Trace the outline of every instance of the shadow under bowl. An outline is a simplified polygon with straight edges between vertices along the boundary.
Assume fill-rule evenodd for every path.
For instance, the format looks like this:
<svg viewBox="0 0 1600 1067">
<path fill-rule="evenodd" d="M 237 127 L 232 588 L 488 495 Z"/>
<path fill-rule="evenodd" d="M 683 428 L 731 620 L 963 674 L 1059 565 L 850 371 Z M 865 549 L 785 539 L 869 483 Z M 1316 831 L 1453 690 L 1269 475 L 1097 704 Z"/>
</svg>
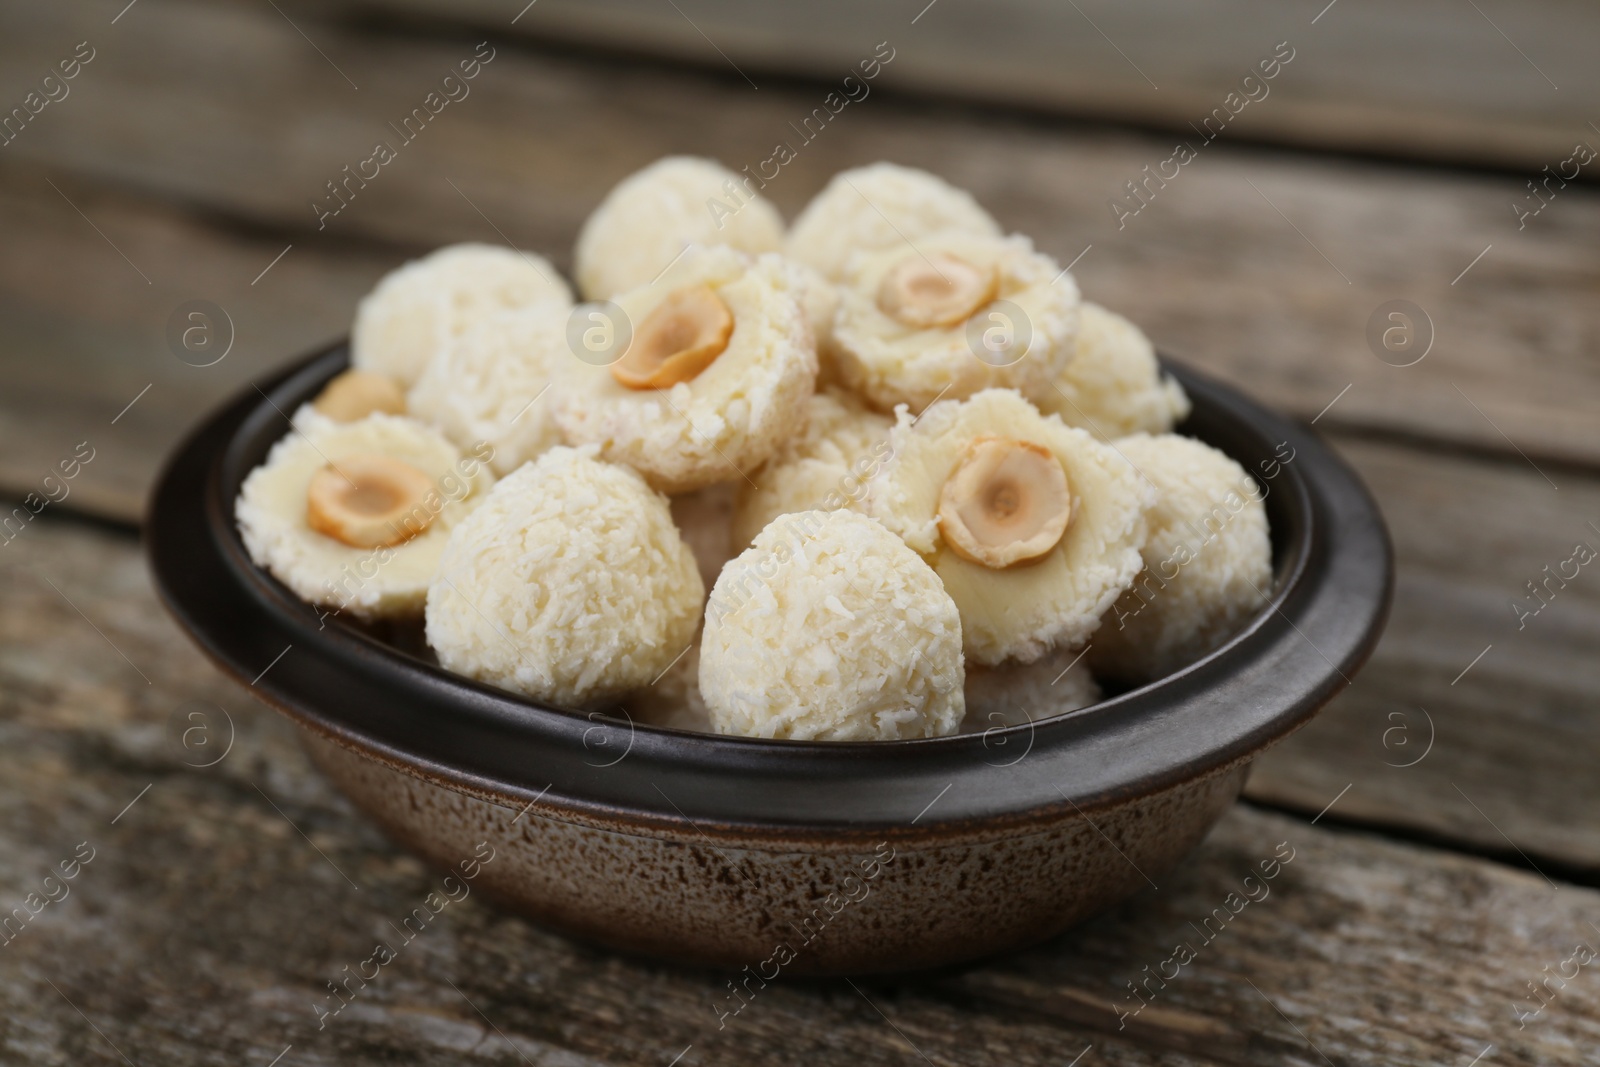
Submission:
<svg viewBox="0 0 1600 1067">
<path fill-rule="evenodd" d="M 248 559 L 232 514 L 241 481 L 287 430 L 285 417 L 348 364 L 347 346 L 339 343 L 235 399 L 203 422 L 171 456 L 148 509 L 147 550 L 160 594 L 181 625 L 220 667 L 300 726 L 313 760 L 344 793 L 398 842 L 514 909 L 583 940 L 686 963 L 820 976 L 929 969 L 1038 943 L 1152 883 L 1193 849 L 1239 794 L 1252 759 L 1310 719 L 1362 665 L 1380 633 L 1392 590 L 1392 553 L 1378 509 L 1356 476 L 1312 431 L 1179 364 L 1167 363 L 1195 405 L 1182 430 L 1228 453 L 1261 483 L 1272 530 L 1275 582 L 1268 601 L 1224 646 L 1172 675 L 1074 712 L 985 734 L 871 744 L 774 741 L 695 734 L 547 707 L 443 671 L 420 656 L 311 608 Z"/>
</svg>

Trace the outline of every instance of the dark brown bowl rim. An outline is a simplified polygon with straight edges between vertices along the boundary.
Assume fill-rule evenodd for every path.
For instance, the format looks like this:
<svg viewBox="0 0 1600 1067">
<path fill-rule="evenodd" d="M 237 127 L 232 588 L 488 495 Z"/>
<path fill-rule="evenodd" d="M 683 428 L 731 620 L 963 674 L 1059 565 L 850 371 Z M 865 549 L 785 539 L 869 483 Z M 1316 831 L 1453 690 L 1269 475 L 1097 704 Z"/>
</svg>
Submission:
<svg viewBox="0 0 1600 1067">
<path fill-rule="evenodd" d="M 1174 674 L 1079 711 L 986 734 L 894 742 L 842 743 L 771 741 L 690 733 L 547 707 L 444 671 L 312 609 L 249 561 L 231 516 L 239 484 L 286 428 L 286 416 L 349 362 L 342 341 L 250 387 L 201 423 L 171 455 L 153 493 L 146 526 L 147 552 L 160 595 L 181 625 L 221 668 L 298 723 L 393 766 L 449 787 L 613 823 L 724 834 L 845 835 L 1018 824 L 1066 809 L 1095 809 L 1161 791 L 1245 761 L 1303 724 L 1344 686 L 1370 653 L 1383 627 L 1392 591 L 1392 551 L 1378 508 L 1354 472 L 1308 428 L 1271 412 L 1230 387 L 1165 358 L 1195 405 L 1182 430 L 1230 453 L 1268 487 L 1277 574 L 1270 602 L 1221 648 Z M 1294 452 L 1269 483 L 1256 468 L 1280 441 Z"/>
</svg>

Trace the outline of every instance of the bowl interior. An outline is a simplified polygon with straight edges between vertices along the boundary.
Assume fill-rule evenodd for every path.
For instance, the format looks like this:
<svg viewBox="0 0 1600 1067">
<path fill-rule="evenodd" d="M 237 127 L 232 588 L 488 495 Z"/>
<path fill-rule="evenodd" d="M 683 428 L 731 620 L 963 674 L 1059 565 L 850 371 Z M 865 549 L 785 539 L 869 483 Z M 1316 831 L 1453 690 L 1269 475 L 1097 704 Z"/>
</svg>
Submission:
<svg viewBox="0 0 1600 1067">
<path fill-rule="evenodd" d="M 289 429 L 289 415 L 349 362 L 342 343 L 249 390 L 197 430 L 172 458 L 152 501 L 148 538 L 153 569 L 168 605 L 222 667 L 246 681 L 282 652 L 282 659 L 253 684 L 261 696 L 309 727 L 419 774 L 465 789 L 669 822 L 694 819 L 716 826 L 871 828 L 907 824 L 938 794 L 940 822 L 1020 817 L 1044 805 L 1106 803 L 1192 778 L 1244 759 L 1300 724 L 1345 683 L 1374 643 L 1388 604 L 1391 560 L 1381 518 L 1356 477 L 1314 434 L 1178 363 L 1167 363 L 1194 401 L 1194 411 L 1180 430 L 1230 454 L 1262 485 L 1272 534 L 1275 585 L 1250 622 L 1218 650 L 1168 676 L 1062 716 L 980 735 L 875 743 L 768 741 L 680 732 L 602 713 L 584 714 L 543 706 L 440 670 L 414 636 L 356 626 L 308 606 L 249 561 L 232 520 L 233 502 L 243 479 Z"/>
</svg>

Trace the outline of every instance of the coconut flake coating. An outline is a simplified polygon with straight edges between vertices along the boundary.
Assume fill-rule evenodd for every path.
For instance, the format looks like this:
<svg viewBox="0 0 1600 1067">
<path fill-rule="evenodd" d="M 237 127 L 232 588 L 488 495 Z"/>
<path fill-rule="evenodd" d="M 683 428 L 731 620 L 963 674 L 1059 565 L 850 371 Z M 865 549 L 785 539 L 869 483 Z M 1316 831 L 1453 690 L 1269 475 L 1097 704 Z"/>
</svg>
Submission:
<svg viewBox="0 0 1600 1067">
<path fill-rule="evenodd" d="M 685 649 L 694 632 L 705 590 L 691 552 L 672 523 L 667 500 L 651 490 L 634 471 L 595 459 L 591 451 L 557 446 L 499 482 L 480 507 L 453 531 L 427 593 L 426 638 L 446 669 L 539 700 L 575 709 L 590 706 L 649 683 Z"/>
<path fill-rule="evenodd" d="M 481 502 L 494 480 L 488 466 L 490 448 L 464 454 L 436 431 L 407 417 L 376 414 L 355 422 L 339 423 L 313 412 L 272 447 L 265 461 L 245 478 L 234 509 L 241 537 L 254 563 L 267 570 L 303 600 L 364 620 L 413 616 L 421 613 L 429 582 L 452 528 Z M 420 534 L 396 546 L 371 548 L 352 547 L 312 529 L 307 522 L 307 494 L 313 475 L 346 456 L 371 453 L 392 457 L 420 469 L 434 481 L 435 494 L 422 502 L 431 520 Z"/>
<path fill-rule="evenodd" d="M 431 422 L 462 449 L 487 441 L 494 449 L 493 469 L 502 476 L 564 441 L 550 414 L 547 390 L 555 360 L 570 358 L 564 341 L 568 310 L 557 303 L 525 308 L 491 312 L 457 338 L 443 346 L 432 356 L 407 398 L 408 410 L 417 417 Z"/>
<path fill-rule="evenodd" d="M 1095 630 L 1102 615 L 1143 566 L 1140 550 L 1148 533 L 1144 513 L 1155 491 L 1110 447 L 1053 416 L 1043 416 L 1015 390 L 986 390 L 965 401 L 940 401 L 915 419 L 903 408 L 890 438 L 892 455 L 869 486 L 868 512 L 930 562 L 960 609 L 967 659 L 985 666 L 1008 660 L 1032 663 L 1056 646 L 1082 645 Z M 1038 560 L 997 570 L 963 558 L 944 543 L 937 518 L 942 487 L 976 436 L 993 435 L 1036 444 L 1048 449 L 1063 466 L 1071 499 L 1070 521 L 1058 544 Z"/>
<path fill-rule="evenodd" d="M 848 260 L 854 252 L 902 249 L 938 232 L 952 231 L 983 236 L 1000 236 L 999 224 L 968 194 L 927 171 L 882 162 L 838 173 L 796 218 L 785 243 L 786 254 L 834 281 L 842 280 Z"/>
<path fill-rule="evenodd" d="M 477 243 L 447 246 L 388 273 L 359 304 L 351 336 L 352 366 L 388 375 L 405 387 L 413 385 L 434 353 L 493 311 L 550 303 L 571 307 L 571 292 L 556 270 L 541 256 L 508 248 Z"/>
<path fill-rule="evenodd" d="M 1085 663 L 1082 649 L 1060 648 L 1031 663 L 1008 663 L 993 667 L 968 665 L 965 686 L 967 712 L 961 733 L 986 733 L 993 730 L 1036 722 L 1097 703 L 1101 696 L 1099 687 Z M 1022 745 L 1006 756 L 1021 756 Z"/>
<path fill-rule="evenodd" d="M 619 181 L 585 222 L 575 246 L 575 276 L 585 298 L 601 301 L 650 283 L 689 245 L 725 245 L 749 253 L 777 252 L 783 244 L 784 224 L 776 208 L 754 191 L 749 178 L 736 174 L 713 160 L 683 156 L 666 157 Z"/>
<path fill-rule="evenodd" d="M 832 510 L 842 507 L 864 512 L 866 485 L 888 451 L 888 435 L 894 420 L 870 410 L 850 393 L 829 389 L 808 397 L 805 431 L 789 438 L 761 470 L 737 485 L 737 501 L 732 519 L 731 543 L 738 551 L 749 545 L 757 534 L 779 515 L 810 510 Z"/>
<path fill-rule="evenodd" d="M 964 715 L 961 625 L 957 609 L 931 569 L 892 534 L 868 517 L 846 511 L 811 511 L 782 517 L 758 535 L 752 546 L 724 568 L 707 607 L 698 685 L 717 733 L 769 738 L 857 741 L 943 736 L 956 732 Z"/>
<path fill-rule="evenodd" d="M 693 248 L 654 283 L 617 297 L 615 302 L 636 328 L 667 295 L 685 286 L 708 284 L 731 311 L 735 324 L 725 350 L 693 379 L 661 390 L 634 390 L 617 383 L 608 366 L 597 366 L 571 355 L 559 361 L 550 396 L 554 417 L 570 444 L 596 444 L 606 459 L 635 467 L 659 490 L 675 494 L 742 477 L 769 458 L 781 440 L 804 424 L 806 398 L 814 391 L 817 367 L 813 336 L 794 291 L 796 275 L 778 255 L 752 258 L 727 247 Z"/>
<path fill-rule="evenodd" d="M 1079 296 L 1075 281 L 1050 257 L 1034 251 L 1028 238 L 944 233 L 920 239 L 914 249 L 902 244 L 884 251 L 858 255 L 850 260 L 841 289 L 832 340 L 832 356 L 841 380 L 883 411 L 905 402 L 918 412 L 937 398 L 963 399 L 985 388 L 1016 388 L 1029 398 L 1043 396 L 1076 353 Z M 884 277 L 907 257 L 931 258 L 940 253 L 951 254 L 974 265 L 999 271 L 997 300 L 1011 304 L 989 303 L 956 325 L 915 328 L 882 311 L 876 299 Z M 1008 339 L 1012 349 L 992 352 L 984 346 L 987 338 L 999 345 Z"/>
<path fill-rule="evenodd" d="M 1144 570 L 1105 616 L 1088 655 L 1096 672 L 1132 683 L 1146 682 L 1176 670 L 1224 643 L 1262 604 L 1271 591 L 1271 549 L 1262 488 L 1234 460 L 1202 442 L 1172 434 L 1153 436 L 1139 434 L 1118 440 L 1114 446 L 1154 484 L 1158 494 L 1148 513 L 1151 534 L 1143 550 Z"/>
<path fill-rule="evenodd" d="M 1058 414 L 1068 425 L 1084 428 L 1107 441 L 1134 433 L 1165 433 L 1188 415 L 1191 405 L 1179 382 L 1162 372 L 1149 339 L 1132 322 L 1089 301 L 1081 302 L 1075 358 L 1068 362 L 1051 387 L 1039 395 L 1037 402 L 1042 412 Z"/>
</svg>

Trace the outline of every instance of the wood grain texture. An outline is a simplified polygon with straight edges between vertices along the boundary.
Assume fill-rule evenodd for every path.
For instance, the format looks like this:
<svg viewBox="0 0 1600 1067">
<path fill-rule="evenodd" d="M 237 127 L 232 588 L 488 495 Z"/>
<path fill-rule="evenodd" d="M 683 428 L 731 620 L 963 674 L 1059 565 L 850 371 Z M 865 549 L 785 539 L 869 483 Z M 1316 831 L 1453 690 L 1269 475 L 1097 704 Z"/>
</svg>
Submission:
<svg viewBox="0 0 1600 1067">
<path fill-rule="evenodd" d="M 1520 459 L 1493 463 L 1351 439 L 1335 439 L 1380 501 L 1400 561 L 1394 609 L 1373 660 L 1319 718 L 1260 761 L 1247 788 L 1249 796 L 1316 814 L 1348 786 L 1331 815 L 1412 829 L 1489 850 L 1581 868 L 1600 878 L 1600 823 L 1587 814 L 1600 811 L 1600 711 L 1594 699 L 1600 683 L 1600 557 L 1581 565 L 1580 543 L 1600 555 L 1600 478 L 1568 470 L 1555 473 L 1559 492 Z"/>
<path fill-rule="evenodd" d="M 1600 862 L 1600 824 L 1584 759 L 1597 748 L 1586 646 L 1596 627 L 1588 575 L 1532 628 L 1529 655 L 1508 655 L 1509 637 L 1457 686 L 1448 683 L 1515 619 L 1507 604 L 1584 518 L 1600 518 L 1590 480 L 1552 467 L 1559 494 L 1503 440 L 1474 402 L 1531 450 L 1537 437 L 1600 449 L 1593 427 L 1595 305 L 1579 303 L 1596 279 L 1594 198 L 1559 199 L 1502 261 L 1499 244 L 1453 289 L 1446 274 L 1475 254 L 1457 235 L 1493 182 L 1398 168 L 1215 149 L 1109 241 L 1092 230 L 1095 180 L 1147 155 L 1149 139 L 951 117 L 872 97 L 807 149 L 769 190 L 790 212 L 835 169 L 883 154 L 929 165 L 980 191 L 1008 224 L 1031 232 L 1066 261 L 1093 242 L 1076 271 L 1090 296 L 1131 313 L 1162 343 L 1285 408 L 1312 417 L 1350 385 L 1317 426 L 1432 432 L 1508 457 L 1486 465 L 1356 442 L 1350 453 L 1377 490 L 1400 540 L 1401 579 L 1395 620 L 1368 677 L 1255 777 L 1253 796 L 1314 811 L 1358 778 L 1337 812 L 1501 849 L 1506 841 L 1456 790 L 1475 800 L 1518 847 L 1579 867 Z M 805 98 L 789 89 L 745 94 L 691 75 L 600 67 L 502 51 L 439 133 L 448 145 L 419 142 L 321 235 L 304 225 L 288 179 L 326 148 L 315 138 L 254 144 L 231 127 L 276 123 L 279 133 L 360 125 L 346 106 L 388 112 L 367 102 L 468 49 L 316 33 L 337 60 L 385 58 L 355 94 L 287 24 L 248 8 L 201 9 L 145 0 L 116 26 L 140 47 L 111 37 L 59 114 L 47 110 L 27 137 L 82 120 L 110 135 L 109 114 L 126 107 L 96 77 L 134 97 L 162 86 L 183 122 L 146 129 L 157 141 L 95 156 L 90 141 L 59 142 L 70 168 L 0 157 L 0 212 L 11 225 L 0 271 L 6 390 L 0 400 L 0 488 L 20 497 L 81 440 L 98 451 L 73 487 L 69 506 L 134 519 L 158 461 L 190 422 L 225 395 L 344 328 L 356 299 L 384 270 L 435 241 L 506 236 L 566 259 L 563 250 L 606 181 L 657 154 L 683 148 L 732 154 L 762 137 L 762 125 Z M 1413 368 L 1388 367 L 1365 349 L 1363 316 L 1336 272 L 1248 184 L 1253 182 L 1377 300 L 1383 285 L 1444 307 L 1438 351 Z M 187 367 L 168 348 L 165 322 L 178 303 L 199 297 L 221 304 L 236 322 L 237 349 L 213 368 Z M 216 115 L 149 56 L 191 53 L 205 41 L 275 42 L 214 72 Z M 1409 772 L 1383 766 L 1412 758 L 1382 745 L 1421 732 L 1418 704 L 1445 718 L 1440 751 Z M 228 150 L 181 152 L 196 124 Z M 1396 284 L 1420 263 L 1433 265 L 1429 290 Z M 40 39 L 71 27 L 48 23 L 16 39 Z M 492 225 L 445 181 L 458 179 Z M 110 421 L 148 384 L 152 387 L 114 426 Z M 284 99 L 266 115 L 248 99 Z M 1557 228 L 1558 210 L 1581 225 Z"/>
<path fill-rule="evenodd" d="M 1130 5 L 1098 0 L 1065 5 L 1042 0 L 904 0 L 866 5 L 834 0 L 798 5 L 741 4 L 734 0 L 703 0 L 672 6 L 641 0 L 543 0 L 532 8 L 502 0 L 381 0 L 382 8 L 550 41 L 663 56 L 762 84 L 775 73 L 831 79 L 843 76 L 877 40 L 916 45 L 886 82 L 896 88 L 1183 131 L 1215 107 L 1280 40 L 1297 51 L 1293 73 L 1272 88 L 1273 107 L 1252 118 L 1248 136 L 1265 141 L 1540 170 L 1553 150 L 1589 136 L 1586 102 L 1595 98 L 1600 82 L 1583 43 L 1600 31 L 1593 7 L 1565 2 L 1459 4 L 1444 0 L 1399 5 L 1352 1 L 1286 5 L 1254 0 Z"/>
<path fill-rule="evenodd" d="M 0 256 L 0 347 L 5 385 L 0 398 L 0 485 L 11 498 L 42 491 L 42 479 L 83 441 L 97 456 L 70 485 L 72 508 L 125 520 L 137 520 L 160 462 L 189 427 L 223 398 L 347 329 L 353 303 L 401 255 L 355 246 L 293 250 L 266 270 L 292 240 L 258 232 L 228 230 L 162 204 L 13 165 L 0 173 L 0 216 L 7 220 L 7 252 Z M 181 306 L 203 299 L 221 308 L 232 328 L 233 349 L 213 366 L 195 366 L 178 358 L 168 340 L 169 322 Z M 224 344 L 227 326 L 217 319 L 214 344 Z"/>
<path fill-rule="evenodd" d="M 447 909 L 320 1031 L 314 1006 L 440 879 L 382 840 L 312 773 L 287 724 L 209 668 L 156 608 L 135 546 L 124 536 L 45 516 L 0 577 L 0 767 L 9 788 L 0 793 L 0 903 L 20 905 L 82 841 L 95 850 L 58 903 L 49 904 L 0 950 L 0 1058 L 44 1065 L 92 1062 L 281 1064 L 484 1063 L 681 1064 L 1063 1064 L 1092 1046 L 1081 1064 L 1465 1064 L 1492 1043 L 1495 1064 L 1577 1063 L 1600 1042 L 1600 985 L 1586 967 L 1519 1028 L 1514 1002 L 1531 1012 L 1526 983 L 1557 969 L 1579 943 L 1600 947 L 1600 895 L 1499 866 L 1236 807 L 1202 848 L 1158 888 L 1042 948 L 956 972 L 875 984 L 774 982 L 719 1028 L 728 975 L 684 971 L 589 950 L 468 899 Z M 1135 1016 L 1127 983 L 1146 980 L 1185 941 L 1196 954 Z M 1267 884 L 1242 881 L 1283 846 L 1294 856 Z M 211 733 L 182 744 L 189 711 L 209 705 Z M 227 735 L 218 706 L 231 717 L 233 746 L 209 769 Z M 1247 906 L 1228 894 L 1270 892 Z"/>
<path fill-rule="evenodd" d="M 112 28 L 83 7 L 19 7 L 0 49 L 0 92 L 25 92 L 24 75 L 81 35 L 104 42 L 66 100 L 45 110 L 0 156 L 12 223 L 36 211 L 61 223 L 11 251 L 8 273 L 48 277 L 51 295 L 34 306 L 37 280 L 8 282 L 29 311 L 5 322 L 5 359 L 79 333 L 63 372 L 78 397 L 108 383 L 96 406 L 115 412 L 157 366 L 175 374 L 159 331 L 180 293 L 224 302 L 239 315 L 296 328 L 250 335 L 252 358 L 271 362 L 349 320 L 355 294 L 407 252 L 462 239 L 510 240 L 550 254 L 562 266 L 579 223 L 613 181 L 667 152 L 708 153 L 739 167 L 769 158 L 778 139 L 797 141 L 798 155 L 765 190 L 791 216 L 836 170 L 885 157 L 930 168 L 971 189 L 1004 222 L 1075 268 L 1087 296 L 1130 314 L 1165 348 L 1242 385 L 1269 402 L 1325 425 L 1399 431 L 1503 453 L 1588 463 L 1600 460 L 1600 304 L 1592 298 L 1600 281 L 1600 192 L 1570 185 L 1520 231 L 1509 204 L 1525 192 L 1521 180 L 1240 148 L 1221 136 L 1120 226 L 1108 203 L 1172 153 L 1172 139 L 923 105 L 881 92 L 847 108 L 813 142 L 801 143 L 789 126 L 821 103 L 824 86 L 771 85 L 757 92 L 718 76 L 530 51 L 504 40 L 466 99 L 451 105 L 320 232 L 312 204 L 344 167 L 363 159 L 481 37 L 370 33 L 296 12 L 302 31 L 268 8 L 144 0 Z M 1404 297 L 1429 314 L 1437 337 L 1427 359 L 1408 369 L 1382 363 L 1367 346 L 1367 322 L 1382 303 Z M 127 219 L 73 223 L 43 179 L 54 175 L 62 189 L 154 200 L 151 218 L 130 198 Z M 83 333 L 83 302 L 122 328 Z M 290 242 L 294 247 L 260 287 L 246 282 Z M 169 439 L 185 419 L 182 405 L 160 412 Z M 32 403 L 0 400 L 9 418 Z M 196 265 L 234 255 L 223 272 Z M 252 239 L 245 255 L 236 249 L 242 226 Z"/>
</svg>

